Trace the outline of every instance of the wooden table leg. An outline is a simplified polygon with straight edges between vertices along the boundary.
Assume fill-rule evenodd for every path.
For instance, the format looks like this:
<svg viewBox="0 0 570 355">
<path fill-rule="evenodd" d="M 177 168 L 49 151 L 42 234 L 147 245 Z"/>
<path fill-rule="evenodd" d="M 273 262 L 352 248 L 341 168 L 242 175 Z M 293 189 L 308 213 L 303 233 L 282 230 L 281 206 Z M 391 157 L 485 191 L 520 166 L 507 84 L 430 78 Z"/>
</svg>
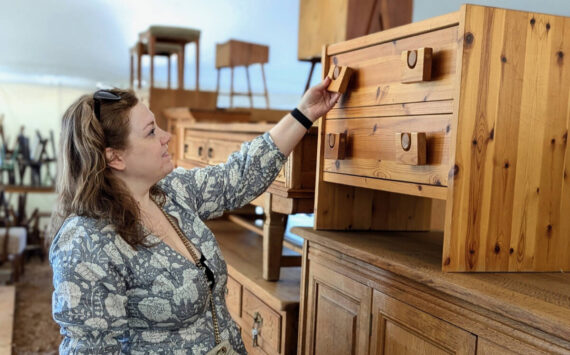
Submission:
<svg viewBox="0 0 570 355">
<path fill-rule="evenodd" d="M 181 44 L 181 48 L 179 53 L 178 62 L 178 88 L 182 90 L 183 88 L 184 90 L 184 79 L 185 59 L 185 46 Z"/>
<path fill-rule="evenodd" d="M 168 70 L 167 79 L 167 88 L 170 89 L 171 85 L 171 57 L 172 56 L 168 55 L 168 59 L 167 72 Z"/>
<path fill-rule="evenodd" d="M 233 103 L 234 89 L 233 83 L 234 75 L 234 69 L 235 68 L 231 67 L 231 73 L 230 90 L 230 108 L 233 107 Z"/>
<path fill-rule="evenodd" d="M 250 108 L 253 108 L 253 102 L 251 85 L 250 81 L 249 70 L 249 66 L 246 65 L 245 67 L 246 71 L 247 84 L 248 88 L 248 95 L 250 103 Z"/>
<path fill-rule="evenodd" d="M 200 66 L 199 59 L 199 54 L 200 48 L 199 50 L 200 45 L 200 41 L 198 38 L 196 41 L 196 91 L 198 91 L 200 90 L 199 85 L 199 64 Z"/>
<path fill-rule="evenodd" d="M 271 108 L 270 107 L 269 98 L 267 87 L 266 80 L 264 72 L 264 65 L 265 64 L 261 63 L 261 67 L 262 79 L 264 87 L 264 91 L 266 102 L 267 109 Z"/>
<path fill-rule="evenodd" d="M 150 59 L 150 88 L 154 88 L 154 62 L 155 48 L 156 38 L 152 35 L 149 37 L 148 48 Z"/>
<path fill-rule="evenodd" d="M 272 194 L 270 193 L 266 193 L 264 211 L 265 215 L 265 219 L 263 227 L 263 257 L 262 274 L 264 279 L 270 281 L 275 281 L 279 280 L 281 264 L 281 258 L 283 246 L 283 239 L 286 228 L 288 215 L 275 212 L 271 210 Z"/>
</svg>

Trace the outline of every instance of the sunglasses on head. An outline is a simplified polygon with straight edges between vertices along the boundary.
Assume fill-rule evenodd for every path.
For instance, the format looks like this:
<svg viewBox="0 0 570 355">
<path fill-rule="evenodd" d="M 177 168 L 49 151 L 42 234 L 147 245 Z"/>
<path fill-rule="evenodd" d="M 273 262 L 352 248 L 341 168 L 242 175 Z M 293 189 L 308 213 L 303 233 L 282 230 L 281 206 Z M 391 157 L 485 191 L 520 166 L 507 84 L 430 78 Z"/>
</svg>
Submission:
<svg viewBox="0 0 570 355">
<path fill-rule="evenodd" d="M 101 100 L 113 101 L 117 101 L 122 100 L 120 96 L 116 94 L 106 90 L 98 90 L 98 91 L 94 93 L 93 97 L 94 103 L 94 113 L 96 117 L 101 122 L 100 111 Z"/>
</svg>

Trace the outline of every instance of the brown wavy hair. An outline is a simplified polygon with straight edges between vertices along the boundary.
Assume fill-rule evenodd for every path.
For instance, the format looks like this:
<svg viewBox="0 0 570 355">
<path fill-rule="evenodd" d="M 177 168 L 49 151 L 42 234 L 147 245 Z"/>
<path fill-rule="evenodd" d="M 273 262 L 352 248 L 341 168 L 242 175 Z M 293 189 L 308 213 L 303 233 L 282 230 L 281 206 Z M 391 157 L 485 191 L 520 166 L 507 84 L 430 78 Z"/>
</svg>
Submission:
<svg viewBox="0 0 570 355">
<path fill-rule="evenodd" d="M 94 103 L 93 95 L 83 95 L 63 113 L 56 187 L 58 195 L 57 205 L 53 213 L 47 243 L 51 242 L 67 217 L 71 215 L 90 217 L 104 223 L 111 223 L 122 238 L 134 248 L 151 246 L 145 240 L 147 235 L 140 221 L 140 208 L 123 181 L 114 176 L 106 161 L 105 148 L 109 147 L 118 150 L 124 150 L 128 147 L 129 125 L 131 110 L 139 101 L 133 91 L 114 89 L 109 91 L 122 97 L 117 101 L 100 100 L 100 120 L 96 118 L 93 107 Z M 151 197 L 160 204 L 164 204 L 164 193 L 155 184 L 150 191 Z"/>
</svg>

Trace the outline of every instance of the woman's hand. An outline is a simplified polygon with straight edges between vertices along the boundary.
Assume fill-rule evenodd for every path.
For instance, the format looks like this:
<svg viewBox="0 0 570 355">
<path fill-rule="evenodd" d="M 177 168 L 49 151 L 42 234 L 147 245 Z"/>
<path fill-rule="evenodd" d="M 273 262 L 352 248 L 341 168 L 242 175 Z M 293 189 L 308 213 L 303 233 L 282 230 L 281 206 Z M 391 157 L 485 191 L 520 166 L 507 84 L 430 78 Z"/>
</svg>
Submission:
<svg viewBox="0 0 570 355">
<path fill-rule="evenodd" d="M 317 85 L 309 89 L 302 98 L 298 106 L 298 109 L 313 122 L 320 117 L 327 113 L 337 102 L 341 94 L 337 92 L 330 92 L 326 90 L 331 81 L 330 77 L 326 77 L 323 81 Z"/>
</svg>

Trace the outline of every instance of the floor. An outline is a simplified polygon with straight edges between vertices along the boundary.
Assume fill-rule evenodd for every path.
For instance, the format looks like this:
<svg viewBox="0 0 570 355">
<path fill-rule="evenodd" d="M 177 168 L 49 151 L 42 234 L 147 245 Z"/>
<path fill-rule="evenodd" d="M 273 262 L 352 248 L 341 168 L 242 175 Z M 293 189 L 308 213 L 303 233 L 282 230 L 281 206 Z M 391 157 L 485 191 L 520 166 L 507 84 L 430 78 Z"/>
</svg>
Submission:
<svg viewBox="0 0 570 355">
<path fill-rule="evenodd" d="M 51 314 L 51 297 L 53 289 L 52 282 L 52 274 L 50 266 L 47 260 L 43 263 L 37 258 L 33 257 L 26 265 L 25 273 L 16 285 L 16 309 L 14 323 L 13 354 L 57 354 L 61 337 L 59 333 L 59 327 L 53 320 Z"/>
</svg>

